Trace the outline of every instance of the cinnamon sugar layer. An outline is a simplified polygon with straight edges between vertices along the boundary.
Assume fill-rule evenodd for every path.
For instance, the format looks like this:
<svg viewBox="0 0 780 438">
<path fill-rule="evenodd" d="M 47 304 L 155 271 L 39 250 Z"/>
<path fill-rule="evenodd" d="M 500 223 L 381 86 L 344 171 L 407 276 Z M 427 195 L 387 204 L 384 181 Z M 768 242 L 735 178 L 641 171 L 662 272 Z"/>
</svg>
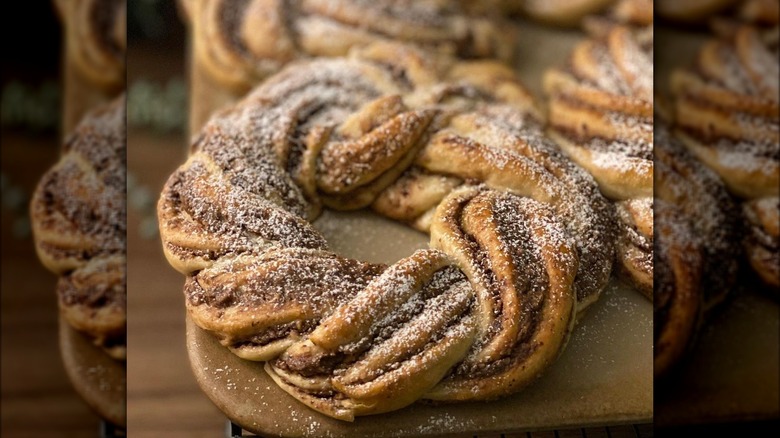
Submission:
<svg viewBox="0 0 780 438">
<path fill-rule="evenodd" d="M 115 359 L 124 359 L 126 296 L 125 258 L 126 254 L 126 159 L 125 102 L 123 97 L 88 114 L 66 141 L 61 158 L 41 179 L 31 201 L 31 217 L 38 256 L 46 267 L 61 276 L 57 288 L 61 314 L 76 329 L 89 335 Z"/>
<path fill-rule="evenodd" d="M 235 106 L 216 115 L 195 140 L 190 158 L 170 177 L 157 206 L 165 254 L 173 266 L 188 276 L 185 291 L 190 318 L 242 358 L 270 361 L 266 368 L 283 389 L 315 409 L 340 419 L 397 409 L 425 396 L 445 400 L 490 398 L 514 392 L 535 378 L 558 355 L 573 324 L 575 312 L 593 302 L 609 279 L 614 241 L 613 212 L 591 178 L 544 138 L 539 114 L 528 94 L 505 67 L 491 62 L 459 63 L 447 58 L 428 60 L 413 48 L 384 43 L 355 52 L 350 59 L 301 61 L 268 80 Z M 433 250 L 420 251 L 386 268 L 346 259 L 328 251 L 326 242 L 310 223 L 323 204 L 342 209 L 362 208 L 385 196 L 404 201 L 384 204 L 391 217 L 395 208 L 423 213 L 430 228 Z M 398 178 L 419 178 L 418 184 L 438 182 L 435 190 L 408 191 Z M 453 204 L 463 208 L 453 215 Z"/>
<path fill-rule="evenodd" d="M 288 63 L 294 60 L 312 56 L 335 57 L 346 55 L 350 49 L 387 41 L 402 41 L 439 52 L 470 58 L 498 58 L 506 60 L 511 59 L 513 48 L 512 29 L 495 16 L 490 18 L 469 13 L 467 2 L 332 0 L 263 1 L 253 0 L 230 1 L 217 0 L 208 2 L 194 2 L 189 11 L 194 34 L 196 59 L 219 83 L 230 89 L 244 89 L 277 72 Z"/>
</svg>

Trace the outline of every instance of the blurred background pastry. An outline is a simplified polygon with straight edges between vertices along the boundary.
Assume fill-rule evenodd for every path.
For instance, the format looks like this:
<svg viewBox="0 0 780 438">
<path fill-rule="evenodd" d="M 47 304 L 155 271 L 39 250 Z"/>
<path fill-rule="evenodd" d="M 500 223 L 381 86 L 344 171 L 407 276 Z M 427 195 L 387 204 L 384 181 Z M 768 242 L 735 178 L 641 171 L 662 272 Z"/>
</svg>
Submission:
<svg viewBox="0 0 780 438">
<path fill-rule="evenodd" d="M 54 0 L 63 24 L 64 60 L 64 100 L 63 129 L 65 134 L 70 133 L 90 109 L 115 97 L 125 88 L 126 18 L 126 0 Z"/>
</svg>

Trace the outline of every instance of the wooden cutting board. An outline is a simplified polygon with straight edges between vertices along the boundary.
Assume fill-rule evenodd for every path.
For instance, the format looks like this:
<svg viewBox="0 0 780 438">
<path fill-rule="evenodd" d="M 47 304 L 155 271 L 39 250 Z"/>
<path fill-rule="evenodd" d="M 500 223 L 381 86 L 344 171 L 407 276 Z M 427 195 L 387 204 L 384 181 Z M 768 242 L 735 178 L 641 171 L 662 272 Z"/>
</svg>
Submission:
<svg viewBox="0 0 780 438">
<path fill-rule="evenodd" d="M 59 328 L 60 348 L 64 366 L 68 376 L 75 389 L 83 399 L 96 413 L 107 421 L 124 428 L 126 424 L 126 367 L 124 362 L 114 360 L 83 335 L 75 330 L 60 317 Z"/>
<path fill-rule="evenodd" d="M 221 346 L 213 336 L 187 321 L 187 346 L 193 372 L 203 391 L 230 419 L 247 430 L 266 436 L 325 436 L 340 437 L 427 436 L 467 433 L 487 433 L 646 422 L 652 420 L 652 304 L 638 293 L 613 280 L 598 303 L 589 309 L 576 328 L 565 351 L 540 379 L 525 390 L 511 397 L 496 401 L 433 406 L 416 404 L 393 413 L 358 418 L 353 424 L 331 419 L 304 406 L 275 385 L 263 370 L 263 364 L 240 359 Z M 368 212 L 346 213 L 326 212 L 315 224 L 331 244 L 331 249 L 343 255 L 373 262 L 393 262 L 427 245 L 428 236 Z"/>
</svg>

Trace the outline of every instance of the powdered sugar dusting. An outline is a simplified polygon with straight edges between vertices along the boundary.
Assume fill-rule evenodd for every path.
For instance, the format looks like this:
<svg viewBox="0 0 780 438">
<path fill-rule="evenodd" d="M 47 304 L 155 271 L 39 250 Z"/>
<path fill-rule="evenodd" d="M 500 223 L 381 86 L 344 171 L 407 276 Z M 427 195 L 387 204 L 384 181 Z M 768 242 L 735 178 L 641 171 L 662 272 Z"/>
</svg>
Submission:
<svg viewBox="0 0 780 438">
<path fill-rule="evenodd" d="M 678 112 L 677 121 L 683 132 L 700 145 L 697 155 L 708 156 L 710 162 L 718 163 L 715 169 L 729 183 L 732 190 L 745 196 L 754 189 L 752 180 L 741 183 L 731 177 L 733 173 L 750 172 L 769 182 L 780 166 L 780 123 L 777 119 L 778 107 L 777 82 L 778 60 L 756 34 L 754 29 L 740 28 L 728 39 L 711 41 L 705 45 L 691 73 L 704 82 L 706 86 L 683 90 L 678 97 L 680 104 L 689 103 L 694 109 Z"/>
<path fill-rule="evenodd" d="M 613 197 L 620 196 L 614 200 L 625 200 L 625 194 L 637 191 L 651 192 L 651 187 L 633 188 L 624 185 L 636 184 L 638 174 L 646 181 L 652 180 L 653 119 L 651 113 L 653 94 L 652 54 L 635 41 L 635 36 L 627 27 L 613 26 L 603 40 L 586 40 L 576 50 L 577 56 L 572 56 L 568 70 L 558 70 L 571 81 L 572 85 L 556 90 L 551 90 L 553 103 L 550 118 L 552 129 L 571 146 L 562 145 L 581 165 L 599 172 L 598 179 L 603 191 Z M 557 109 L 559 107 L 572 108 L 583 113 L 582 119 Z"/>
<path fill-rule="evenodd" d="M 676 138 L 672 137 L 664 124 L 657 124 L 656 129 L 656 172 L 657 196 L 680 209 L 682 215 L 688 224 L 688 233 L 693 233 L 696 237 L 682 235 L 685 229 L 677 227 L 679 237 L 672 237 L 671 244 L 678 244 L 678 240 L 685 239 L 690 241 L 698 240 L 704 255 L 703 291 L 707 300 L 714 301 L 730 290 L 736 275 L 737 265 L 733 256 L 738 250 L 738 226 L 736 222 L 738 215 L 735 204 L 717 175 L 694 158 Z"/>
<path fill-rule="evenodd" d="M 418 84 L 378 60 L 357 58 L 302 62 L 269 80 L 236 106 L 215 116 L 196 139 L 190 159 L 170 179 L 160 200 L 160 222 L 168 256 L 187 270 L 186 303 L 193 321 L 217 335 L 220 341 L 242 357 L 269 361 L 280 383 L 302 402 L 334 416 L 350 415 L 356 403 L 374 403 L 368 394 L 394 388 L 399 400 L 418 397 L 451 371 L 472 390 L 471 397 L 502 393 L 500 388 L 480 385 L 479 379 L 523 368 L 534 357 L 555 358 L 568 333 L 576 299 L 591 303 L 609 279 L 614 239 L 613 212 L 589 175 L 569 161 L 545 136 L 532 108 L 518 108 L 484 87 L 468 85 L 468 78 L 449 90 L 445 102 L 404 98 L 405 93 L 430 94 L 425 83 Z M 453 175 L 465 181 L 466 190 L 475 190 L 473 198 L 462 199 L 453 191 L 433 216 L 432 246 L 445 250 L 422 250 L 388 267 L 346 259 L 329 251 L 324 238 L 310 223 L 325 198 L 334 203 L 333 194 L 373 199 L 412 163 L 435 175 Z M 450 154 L 449 167 L 437 167 L 426 158 L 443 150 Z M 520 380 L 525 383 L 537 377 L 541 369 L 533 365 Z M 422 108 L 406 107 L 416 101 Z"/>
<path fill-rule="evenodd" d="M 274 73 L 292 60 L 309 56 L 342 56 L 352 47 L 388 40 L 403 41 L 435 51 L 469 57 L 509 58 L 514 41 L 504 34 L 510 30 L 498 19 L 488 19 L 467 13 L 465 5 L 447 2 L 400 2 L 389 0 L 311 0 L 281 4 L 217 0 L 193 5 L 201 10 L 195 15 L 200 22 L 194 28 L 206 49 L 198 51 L 199 61 L 213 70 L 217 79 L 246 87 Z M 262 25 L 254 25 L 258 20 Z"/>
<path fill-rule="evenodd" d="M 126 295 L 126 272 L 125 268 L 126 248 L 126 146 L 125 101 L 123 96 L 88 113 L 65 142 L 61 159 L 41 178 L 31 204 L 34 235 L 38 252 L 48 268 L 60 276 L 57 288 L 62 315 L 70 324 L 89 335 L 114 358 L 124 359 Z"/>
</svg>

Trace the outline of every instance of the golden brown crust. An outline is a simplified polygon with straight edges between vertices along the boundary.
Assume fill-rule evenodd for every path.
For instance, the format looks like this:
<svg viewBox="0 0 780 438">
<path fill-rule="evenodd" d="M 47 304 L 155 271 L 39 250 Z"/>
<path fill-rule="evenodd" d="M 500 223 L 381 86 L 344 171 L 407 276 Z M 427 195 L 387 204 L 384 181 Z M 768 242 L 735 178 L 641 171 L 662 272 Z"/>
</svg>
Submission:
<svg viewBox="0 0 780 438">
<path fill-rule="evenodd" d="M 492 6 L 492 10 L 499 10 L 511 14 L 522 14 L 533 20 L 546 24 L 564 27 L 582 27 L 593 35 L 603 35 L 612 27 L 619 25 L 641 28 L 648 28 L 651 34 L 654 12 L 652 0 L 494 0 L 497 4 Z"/>
<path fill-rule="evenodd" d="M 400 177 L 390 186 L 383 190 L 372 204 L 372 208 L 379 213 L 392 219 L 408 223 L 423 232 L 428 232 L 430 228 L 431 213 L 451 191 L 462 184 L 463 180 L 457 177 L 428 172 L 420 167 L 412 167 Z"/>
<path fill-rule="evenodd" d="M 221 341 L 239 356 L 254 360 L 269 360 L 277 356 L 315 327 L 320 318 L 333 312 L 339 304 L 351 298 L 366 286 L 368 282 L 383 271 L 385 267 L 342 258 L 323 250 L 295 248 L 270 249 L 259 255 L 247 254 L 225 256 L 209 267 L 188 278 L 184 288 L 190 316 L 199 326 L 219 335 Z M 273 295 L 272 291 L 284 291 L 283 295 Z M 250 317 L 252 313 L 265 316 L 261 318 Z"/>
<path fill-rule="evenodd" d="M 295 63 L 261 85 L 236 106 L 214 116 L 194 142 L 189 159 L 168 179 L 157 207 L 165 253 L 172 265 L 186 275 L 187 308 L 195 323 L 212 332 L 237 355 L 251 360 L 268 360 L 267 371 L 283 389 L 312 408 L 341 419 L 398 409 L 422 397 L 450 400 L 495 398 L 518 390 L 542 372 L 562 350 L 577 312 L 595 301 L 610 277 L 614 240 L 614 213 L 588 174 L 565 158 L 544 135 L 538 109 L 507 67 L 485 61 L 459 63 L 447 58 L 425 58 L 424 53 L 406 46 L 382 43 L 353 51 L 349 59 L 321 59 Z M 386 268 L 339 257 L 327 250 L 327 243 L 310 224 L 322 205 L 353 210 L 371 205 L 384 214 L 430 228 L 432 246 Z"/>
<path fill-rule="evenodd" d="M 73 61 L 81 73 L 88 81 L 104 91 L 116 91 L 122 88 L 125 81 L 126 19 L 126 0 L 57 0 L 56 4 L 63 19 L 66 35 L 66 56 Z"/>
<path fill-rule="evenodd" d="M 744 27 L 730 40 L 713 40 L 704 45 L 693 69 L 675 71 L 672 77 L 672 89 L 676 96 L 676 114 L 677 134 L 696 156 L 722 178 L 732 192 L 743 198 L 777 196 L 780 191 L 780 132 L 777 127 L 780 110 L 778 103 L 778 61 L 760 40 L 754 29 Z"/>
<path fill-rule="evenodd" d="M 114 359 L 121 360 L 126 359 L 126 268 L 124 255 L 112 255 L 98 256 L 85 265 L 60 277 L 57 287 L 58 300 L 60 312 L 68 323 L 79 332 L 85 333 L 89 336 Z"/>
<path fill-rule="evenodd" d="M 724 37 L 709 41 L 703 46 L 693 67 L 675 71 L 672 77 L 672 88 L 676 98 L 676 134 L 694 155 L 719 176 L 734 195 L 751 202 L 743 208 L 745 213 L 746 245 L 748 258 L 762 279 L 771 286 L 776 285 L 776 267 L 771 264 L 778 256 L 778 247 L 772 243 L 771 231 L 763 226 L 756 207 L 761 204 L 768 215 L 780 192 L 780 104 L 778 100 L 780 66 L 775 48 L 769 47 L 755 28 L 742 26 Z"/>
<path fill-rule="evenodd" d="M 616 203 L 617 214 L 619 226 L 617 245 L 617 253 L 621 254 L 617 272 L 639 291 L 649 299 L 653 300 L 653 198 L 635 198 Z"/>
<path fill-rule="evenodd" d="M 125 100 L 121 98 L 94 111 L 84 119 L 64 145 L 62 158 L 41 179 L 31 201 L 30 211 L 37 252 L 42 263 L 50 270 L 59 275 L 58 292 L 61 313 L 74 328 L 88 334 L 113 357 L 124 360 L 126 292 L 125 257 L 126 244 L 125 129 Z"/>
<path fill-rule="evenodd" d="M 549 204 L 553 207 L 577 243 L 581 257 L 576 283 L 579 311 L 583 310 L 597 298 L 596 290 L 600 290 L 607 281 L 611 271 L 611 240 L 615 238 L 612 208 L 595 191 L 592 179 L 582 170 L 567 160 L 543 134 L 541 125 L 532 118 L 524 117 L 514 110 L 504 107 L 494 107 L 453 117 L 448 127 L 436 133 L 418 156 L 416 163 L 429 171 L 457 176 L 462 179 L 480 181 L 494 189 L 505 190 Z"/>
<path fill-rule="evenodd" d="M 437 210 L 431 232 L 432 246 L 443 251 L 425 250 L 395 264 L 351 300 L 324 319 L 308 338 L 293 345 L 268 367 L 282 387 L 316 409 L 343 419 L 401 408 L 422 397 L 443 401 L 489 399 L 512 393 L 534 380 L 559 354 L 574 322 L 575 304 L 573 281 L 576 270 L 576 251 L 550 209 L 534 201 L 490 190 L 468 187 L 450 194 Z M 389 321 L 375 318 L 376 314 L 398 315 Z M 457 269 L 445 268 L 449 263 L 460 268 L 465 277 Z M 511 211 L 511 218 L 499 213 Z"/>
<path fill-rule="evenodd" d="M 689 223 L 689 227 L 700 240 L 699 246 L 703 254 L 703 277 L 701 290 L 705 310 L 710 309 L 722 301 L 732 290 L 737 275 L 738 243 L 741 238 L 738 207 L 717 175 L 700 162 L 674 137 L 670 134 L 668 126 L 663 122 L 657 122 L 655 130 L 656 143 L 654 153 L 656 162 L 655 183 L 655 197 L 677 206 Z"/>
<path fill-rule="evenodd" d="M 241 92 L 279 70 L 292 60 L 310 56 L 333 57 L 346 55 L 351 48 L 389 40 L 401 41 L 465 57 L 496 57 L 507 60 L 513 55 L 511 29 L 494 20 L 468 14 L 468 2 L 415 1 L 309 0 L 284 1 L 278 0 L 215 0 L 185 4 L 193 31 L 195 56 L 197 63 L 226 88 Z"/>
<path fill-rule="evenodd" d="M 577 251 L 552 209 L 529 199 L 490 191 L 482 193 L 466 188 L 449 196 L 438 208 L 431 229 L 431 246 L 446 251 L 469 279 L 475 291 L 478 304 L 476 345 L 450 375 L 435 387 L 426 397 L 435 400 L 456 400 L 491 399 L 514 392 L 530 383 L 557 357 L 568 338 L 577 309 L 575 285 Z M 479 251 L 487 252 L 485 262 Z"/>
<path fill-rule="evenodd" d="M 545 92 L 549 95 L 549 134 L 570 158 L 594 176 L 602 193 L 618 204 L 619 233 L 618 246 L 619 273 L 648 297 L 652 288 L 652 220 L 650 199 L 653 194 L 652 128 L 653 120 L 652 52 L 638 42 L 635 32 L 627 27 L 613 24 L 603 35 L 583 41 L 573 51 L 566 67 L 549 70 L 544 77 Z M 646 224 L 637 224 L 643 219 Z"/>
<path fill-rule="evenodd" d="M 695 330 L 700 324 L 703 305 L 702 301 L 701 284 L 703 272 L 703 262 L 698 240 L 690 226 L 689 221 L 679 207 L 660 199 L 655 202 L 655 228 L 656 232 L 654 254 L 655 275 L 654 300 L 654 374 L 659 377 L 667 374 L 674 364 L 678 362 L 694 337 Z"/>
</svg>

